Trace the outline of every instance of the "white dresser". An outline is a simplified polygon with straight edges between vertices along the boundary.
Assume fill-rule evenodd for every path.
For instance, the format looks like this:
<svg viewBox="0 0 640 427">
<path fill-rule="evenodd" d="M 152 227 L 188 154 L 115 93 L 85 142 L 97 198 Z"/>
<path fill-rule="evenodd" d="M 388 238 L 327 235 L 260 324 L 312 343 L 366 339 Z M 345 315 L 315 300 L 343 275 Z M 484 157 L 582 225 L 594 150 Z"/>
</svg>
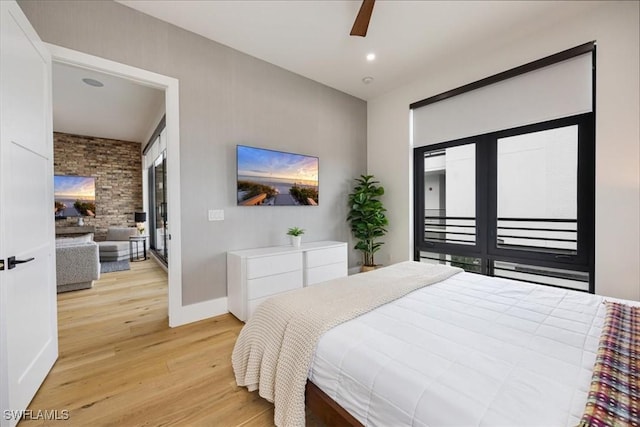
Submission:
<svg viewBox="0 0 640 427">
<path fill-rule="evenodd" d="M 228 310 L 240 320 L 245 321 L 249 319 L 258 305 L 270 296 L 305 286 L 310 286 L 335 278 L 347 276 L 348 264 L 347 246 L 345 242 L 322 241 L 305 243 L 299 248 L 288 246 L 279 246 L 227 252 L 227 280 Z"/>
</svg>

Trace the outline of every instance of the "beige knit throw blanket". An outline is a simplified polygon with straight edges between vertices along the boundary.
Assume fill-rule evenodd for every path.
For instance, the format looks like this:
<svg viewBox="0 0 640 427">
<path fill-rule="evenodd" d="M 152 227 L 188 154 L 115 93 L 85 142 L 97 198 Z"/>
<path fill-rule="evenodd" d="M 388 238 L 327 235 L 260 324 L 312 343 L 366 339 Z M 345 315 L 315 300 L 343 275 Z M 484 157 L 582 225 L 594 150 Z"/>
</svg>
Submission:
<svg viewBox="0 0 640 427">
<path fill-rule="evenodd" d="M 461 271 L 457 268 L 407 261 L 370 272 L 333 280 L 316 286 L 300 289 L 270 298 L 259 306 L 238 337 L 231 357 L 237 385 L 247 387 L 249 391 L 259 390 L 259 395 L 275 405 L 274 422 L 279 427 L 297 427 L 305 425 L 305 386 L 317 341 L 323 333 L 336 326 L 423 287 L 443 280 Z"/>
</svg>

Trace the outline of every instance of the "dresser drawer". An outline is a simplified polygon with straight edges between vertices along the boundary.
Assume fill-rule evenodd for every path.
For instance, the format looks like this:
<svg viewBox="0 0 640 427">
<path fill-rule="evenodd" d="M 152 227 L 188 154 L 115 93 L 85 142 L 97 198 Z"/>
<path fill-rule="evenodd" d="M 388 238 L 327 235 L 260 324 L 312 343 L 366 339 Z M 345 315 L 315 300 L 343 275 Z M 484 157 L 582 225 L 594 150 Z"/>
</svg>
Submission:
<svg viewBox="0 0 640 427">
<path fill-rule="evenodd" d="M 247 302 L 247 308 L 246 319 L 243 320 L 247 322 L 252 316 L 256 309 L 261 303 L 270 298 L 274 296 L 275 295 L 271 295 L 248 301 Z M 284 291 L 287 292 L 289 291 Z"/>
<path fill-rule="evenodd" d="M 309 286 L 324 282 L 333 279 L 341 277 L 346 277 L 348 273 L 348 269 L 346 261 L 314 268 L 306 269 L 305 286 Z"/>
<path fill-rule="evenodd" d="M 341 246 L 320 249 L 310 250 L 305 252 L 305 268 L 312 268 L 347 261 L 347 246 L 345 244 Z"/>
<path fill-rule="evenodd" d="M 303 273 L 301 269 L 300 270 L 270 276 L 247 280 L 247 299 L 252 300 L 294 289 L 301 288 L 303 281 Z"/>
<path fill-rule="evenodd" d="M 303 269 L 302 268 L 302 254 L 299 252 L 293 253 L 281 254 L 256 258 L 252 258 L 248 259 L 246 264 L 247 272 L 247 279 L 251 279 L 279 274 Z"/>
</svg>

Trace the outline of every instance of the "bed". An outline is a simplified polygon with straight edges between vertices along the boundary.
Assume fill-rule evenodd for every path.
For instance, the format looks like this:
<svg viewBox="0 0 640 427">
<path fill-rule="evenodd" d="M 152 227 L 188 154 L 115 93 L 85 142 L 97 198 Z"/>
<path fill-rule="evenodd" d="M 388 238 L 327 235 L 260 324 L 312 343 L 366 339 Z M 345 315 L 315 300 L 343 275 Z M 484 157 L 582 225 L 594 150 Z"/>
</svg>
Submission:
<svg viewBox="0 0 640 427">
<path fill-rule="evenodd" d="M 259 390 L 260 395 L 275 403 L 275 424 L 281 426 L 304 425 L 304 411 L 300 413 L 300 399 L 330 425 L 415 426 L 517 425 L 556 426 L 579 425 L 591 396 L 593 368 L 596 361 L 607 308 L 600 296 L 467 273 L 458 269 L 407 262 L 373 272 L 328 282 L 314 291 L 303 290 L 278 297 L 260 307 L 242 331 L 234 350 L 233 363 L 238 384 Z M 636 387 L 630 393 L 636 412 L 638 393 Z M 373 301 L 367 301 L 370 287 Z M 403 288 L 400 292 L 390 291 L 397 287 Z"/>
</svg>

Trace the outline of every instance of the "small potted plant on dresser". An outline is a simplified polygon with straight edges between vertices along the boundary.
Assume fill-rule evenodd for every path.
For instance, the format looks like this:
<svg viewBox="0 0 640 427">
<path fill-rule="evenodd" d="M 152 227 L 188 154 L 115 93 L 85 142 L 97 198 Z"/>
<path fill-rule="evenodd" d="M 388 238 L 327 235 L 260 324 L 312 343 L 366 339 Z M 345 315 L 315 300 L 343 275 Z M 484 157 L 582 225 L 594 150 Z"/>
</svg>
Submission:
<svg viewBox="0 0 640 427">
<path fill-rule="evenodd" d="M 353 191 L 349 196 L 348 200 L 349 204 L 349 213 L 347 219 L 350 223 L 352 233 L 357 240 L 356 249 L 362 251 L 363 255 L 363 264 L 361 268 L 363 272 L 372 270 L 376 268 L 374 259 L 374 255 L 384 243 L 375 241 L 387 233 L 386 227 L 388 220 L 385 215 L 386 210 L 379 199 L 384 193 L 384 187 L 377 185 L 380 181 L 375 181 L 373 175 L 361 175 L 361 177 L 356 179 L 356 185 Z"/>
<path fill-rule="evenodd" d="M 289 235 L 291 239 L 291 243 L 293 247 L 299 248 L 301 246 L 301 242 L 302 234 L 304 234 L 305 230 L 297 227 L 293 227 L 288 229 L 287 235 Z"/>
</svg>

